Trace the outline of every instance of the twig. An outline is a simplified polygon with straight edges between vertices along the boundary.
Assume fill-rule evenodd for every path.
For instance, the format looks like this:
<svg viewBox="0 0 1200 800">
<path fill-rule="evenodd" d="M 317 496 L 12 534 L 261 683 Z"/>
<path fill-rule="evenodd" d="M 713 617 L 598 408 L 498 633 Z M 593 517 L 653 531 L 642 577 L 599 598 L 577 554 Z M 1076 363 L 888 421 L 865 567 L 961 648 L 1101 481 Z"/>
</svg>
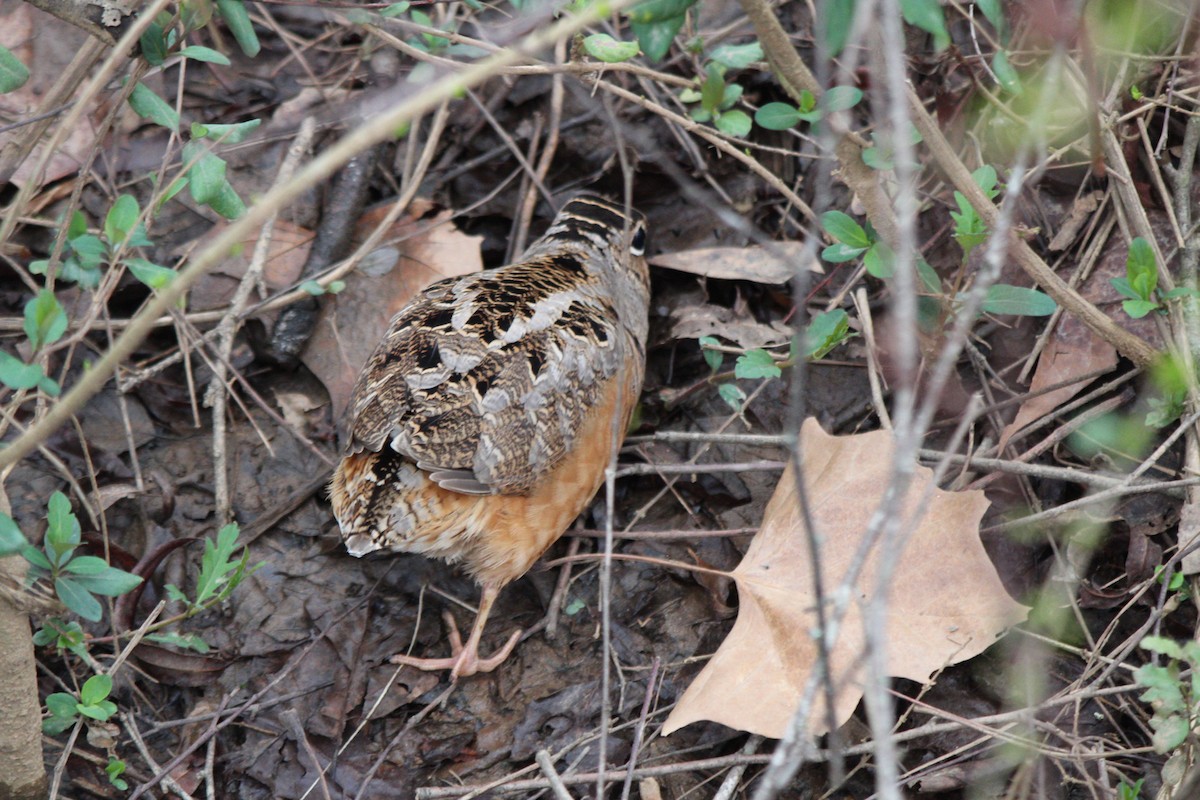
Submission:
<svg viewBox="0 0 1200 800">
<path fill-rule="evenodd" d="M 571 796 L 554 766 L 548 751 L 540 748 L 536 753 L 535 760 L 549 784 L 551 790 L 556 800 L 574 800 Z"/>
<path fill-rule="evenodd" d="M 232 504 L 229 492 L 229 477 L 226 459 L 227 438 L 226 434 L 227 412 L 226 366 L 230 360 L 239 317 L 255 287 L 259 284 L 260 276 L 270 251 L 270 245 L 277 213 L 271 213 L 263 223 L 251 260 L 217 329 L 216 338 L 216 360 L 212 365 L 213 375 L 205 397 L 206 405 L 212 408 L 212 442 L 214 465 L 214 489 L 217 518 L 222 525 L 232 519 Z M 274 187 L 279 187 L 287 183 L 310 147 L 315 130 L 315 120 L 312 116 L 304 118 L 297 135 L 278 171 Z"/>
</svg>

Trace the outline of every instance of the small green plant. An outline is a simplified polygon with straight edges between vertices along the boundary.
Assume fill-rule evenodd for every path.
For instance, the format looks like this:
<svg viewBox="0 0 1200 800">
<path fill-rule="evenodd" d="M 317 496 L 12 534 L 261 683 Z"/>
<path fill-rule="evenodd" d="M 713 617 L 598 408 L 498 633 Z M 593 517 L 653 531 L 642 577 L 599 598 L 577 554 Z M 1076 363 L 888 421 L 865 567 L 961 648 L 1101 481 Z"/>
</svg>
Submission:
<svg viewBox="0 0 1200 800">
<path fill-rule="evenodd" d="M 1192 640 L 1179 643 L 1165 637 L 1147 636 L 1139 643 L 1142 648 L 1167 657 L 1167 665 L 1144 664 L 1134 672 L 1135 681 L 1147 690 L 1139 697 L 1153 708 L 1153 715 L 1150 721 L 1153 746 L 1158 753 L 1168 753 L 1183 744 L 1196 729 L 1200 710 L 1200 642 Z M 1181 671 L 1186 667 L 1191 677 L 1184 678 Z"/>
<path fill-rule="evenodd" d="M 1141 791 L 1145 778 L 1140 778 L 1133 785 L 1129 784 L 1122 780 L 1118 787 L 1118 800 L 1140 800 L 1141 795 Z"/>
<path fill-rule="evenodd" d="M 975 209 L 961 192 L 955 190 L 954 197 L 959 210 L 950 212 L 951 218 L 955 224 L 953 234 L 955 239 L 963 249 L 965 261 L 973 249 L 986 241 L 988 234 L 986 225 Z M 1000 193 L 997 187 L 998 177 L 995 169 L 988 164 L 972 172 L 973 180 L 989 199 L 994 199 Z"/>
<path fill-rule="evenodd" d="M 798 106 L 782 102 L 773 102 L 765 104 L 756 112 L 754 120 L 760 127 L 771 130 L 787 130 L 802 122 L 817 123 L 827 114 L 850 109 L 859 103 L 863 96 L 863 92 L 855 87 L 845 86 L 835 86 L 826 91 L 818 102 L 812 92 L 805 90 L 800 91 L 800 102 Z"/>
<path fill-rule="evenodd" d="M 109 760 L 105 767 L 105 771 L 112 786 L 117 789 L 123 791 L 128 789 L 128 783 L 121 777 L 127 769 L 125 762 L 110 755 Z"/>
<path fill-rule="evenodd" d="M 65 333 L 68 323 L 65 311 L 51 291 L 44 289 L 26 303 L 24 310 L 24 329 L 33 355 L 30 364 L 0 349 L 0 382 L 11 389 L 22 390 L 37 388 L 49 396 L 57 396 L 61 390 L 57 382 L 45 374 L 43 366 L 37 359 L 42 350 L 58 341 Z"/>
<path fill-rule="evenodd" d="M 1122 302 L 1123 309 L 1131 318 L 1138 319 L 1161 307 L 1157 297 L 1158 269 L 1157 262 L 1153 249 L 1147 240 L 1142 237 L 1136 237 L 1131 242 L 1126 263 L 1126 278 L 1111 278 L 1111 285 L 1124 297 L 1129 298 Z"/>
<path fill-rule="evenodd" d="M 820 216 L 821 227 L 835 242 L 822 250 L 822 258 L 832 263 L 842 263 L 856 260 L 861 257 L 866 271 L 874 277 L 882 279 L 890 278 L 893 273 L 894 255 L 890 247 L 880 239 L 869 223 L 865 228 L 844 212 L 831 209 Z"/>
<path fill-rule="evenodd" d="M 262 564 L 249 567 L 249 548 L 243 548 L 240 557 L 234 558 L 239 530 L 237 523 L 231 523 L 218 530 L 216 540 L 206 539 L 200 574 L 197 580 L 194 597 L 190 597 L 175 584 L 167 584 L 166 589 L 169 597 L 184 604 L 187 608 L 187 616 L 191 616 L 227 599 L 244 578 L 258 569 Z"/>
<path fill-rule="evenodd" d="M 105 674 L 94 674 L 85 681 L 78 694 L 59 692 L 48 695 L 46 701 L 49 717 L 43 721 L 43 731 L 49 735 L 56 735 L 73 726 L 80 717 L 96 720 L 102 722 L 109 720 L 117 711 L 117 705 L 108 699 L 112 689 L 112 678 Z"/>
<path fill-rule="evenodd" d="M 882 171 L 892 170 L 894 166 L 896 145 L 890 134 L 877 133 L 873 132 L 870 136 L 873 145 L 864 149 L 862 155 L 863 162 L 871 168 Z M 913 146 L 924 140 L 920 133 L 910 124 L 908 134 L 909 141 Z"/>
<path fill-rule="evenodd" d="M 111 566 L 102 558 L 75 553 L 82 543 L 80 525 L 65 495 L 57 491 L 49 498 L 47 518 L 48 525 L 42 549 L 29 544 L 10 516 L 0 514 L 0 555 L 21 554 L 30 565 L 27 581 L 31 583 L 41 580 L 51 583 L 59 600 L 71 611 L 90 621 L 99 621 L 102 608 L 95 595 L 115 597 L 133 589 L 143 581 L 140 577 Z M 60 631 L 58 635 L 68 635 L 68 631 Z"/>
<path fill-rule="evenodd" d="M 690 88 L 683 90 L 680 94 L 681 102 L 700 105 L 690 111 L 690 115 L 695 121 L 703 123 L 712 122 L 717 129 L 731 136 L 744 137 L 750 132 L 753 122 L 747 113 L 733 107 L 742 97 L 744 89 L 739 83 L 725 81 L 727 70 L 742 69 L 755 61 L 763 58 L 761 46 L 756 42 L 743 45 L 725 45 L 714 50 L 709 56 L 709 62 L 706 67 L 706 76 L 699 90 Z"/>
<path fill-rule="evenodd" d="M 778 358 L 763 348 L 754 348 L 741 353 L 737 357 L 732 375 L 718 375 L 724 362 L 724 354 L 720 351 L 721 344 L 715 336 L 705 336 L 698 339 L 703 356 L 715 379 L 732 377 L 737 380 L 760 379 L 774 379 L 782 376 L 782 370 L 795 364 L 798 358 L 798 351 L 794 340 L 787 358 Z M 820 360 L 834 348 L 854 335 L 849 329 L 849 316 L 841 308 L 816 315 L 807 326 L 805 334 L 806 347 L 804 358 L 812 360 Z M 736 383 L 724 382 L 718 384 L 718 395 L 736 412 L 740 412 L 747 396 Z"/>
</svg>

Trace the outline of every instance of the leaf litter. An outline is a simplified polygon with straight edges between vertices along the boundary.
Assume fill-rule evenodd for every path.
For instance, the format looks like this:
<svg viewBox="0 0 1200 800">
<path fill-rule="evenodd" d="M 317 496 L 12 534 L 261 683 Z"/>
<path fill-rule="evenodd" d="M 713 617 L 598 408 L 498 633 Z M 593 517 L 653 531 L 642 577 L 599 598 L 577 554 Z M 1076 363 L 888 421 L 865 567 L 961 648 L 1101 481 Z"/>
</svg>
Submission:
<svg viewBox="0 0 1200 800">
<path fill-rule="evenodd" d="M 663 728 L 667 734 L 703 718 L 772 738 L 782 738 L 818 664 L 816 603 L 804 519 L 797 496 L 795 477 L 790 467 L 781 478 L 756 535 L 739 566 L 729 574 L 737 583 L 741 605 L 732 631 L 677 704 Z M 982 491 L 948 492 L 932 486 L 932 470 L 918 466 L 898 516 L 917 523 L 897 559 L 887 601 L 887 673 L 926 683 L 939 669 L 975 656 L 994 643 L 997 637 L 1024 617 L 1024 608 L 1007 595 L 978 537 L 979 524 L 989 504 Z M 826 592 L 826 610 L 861 547 L 893 474 L 894 443 L 890 432 L 880 431 L 841 437 L 828 435 L 810 418 L 800 431 L 803 471 Z M 847 720 L 863 695 L 863 607 L 875 594 L 880 547 L 874 547 L 852 588 L 851 597 L 829 656 L 834 683 L 834 719 L 839 725 Z M 806 729 L 812 737 L 826 732 L 824 700 L 817 700 Z"/>
</svg>

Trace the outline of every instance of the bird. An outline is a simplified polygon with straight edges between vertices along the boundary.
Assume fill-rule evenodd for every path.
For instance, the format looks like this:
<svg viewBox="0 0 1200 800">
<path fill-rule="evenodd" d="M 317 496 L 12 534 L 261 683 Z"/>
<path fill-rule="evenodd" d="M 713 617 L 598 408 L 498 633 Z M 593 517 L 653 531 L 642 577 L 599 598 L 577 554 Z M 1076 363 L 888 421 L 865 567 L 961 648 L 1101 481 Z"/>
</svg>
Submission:
<svg viewBox="0 0 1200 800">
<path fill-rule="evenodd" d="M 638 404 L 644 376 L 650 285 L 646 260 L 647 228 L 645 216 L 628 206 L 591 193 L 568 200 L 544 234 L 511 264 L 433 283 L 397 313 L 357 379 L 350 404 L 347 443 L 330 485 L 331 504 L 348 553 L 359 557 L 377 551 L 416 553 L 458 564 L 480 585 L 482 599 L 465 645 L 451 613 L 444 612 L 451 648 L 450 658 L 392 657 L 391 662 L 429 671 L 450 670 L 450 680 L 495 670 L 513 652 L 522 632 L 516 630 L 490 658 L 478 652 L 488 616 L 502 588 L 522 576 L 583 510 L 600 487 Z"/>
</svg>

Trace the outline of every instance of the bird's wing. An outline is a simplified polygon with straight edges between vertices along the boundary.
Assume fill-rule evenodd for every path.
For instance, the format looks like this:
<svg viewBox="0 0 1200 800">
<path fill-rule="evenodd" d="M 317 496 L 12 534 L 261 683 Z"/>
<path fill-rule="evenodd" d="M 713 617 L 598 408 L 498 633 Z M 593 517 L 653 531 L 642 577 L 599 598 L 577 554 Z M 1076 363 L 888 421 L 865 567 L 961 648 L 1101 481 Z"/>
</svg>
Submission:
<svg viewBox="0 0 1200 800">
<path fill-rule="evenodd" d="M 392 320 L 388 332 L 367 363 L 356 384 L 352 406 L 351 451 L 378 450 L 389 445 L 412 460 L 442 486 L 460 493 L 525 493 L 569 451 L 589 409 L 599 401 L 605 383 L 627 359 L 643 358 L 602 291 L 593 283 L 575 255 L 557 254 L 434 284 Z"/>
</svg>

